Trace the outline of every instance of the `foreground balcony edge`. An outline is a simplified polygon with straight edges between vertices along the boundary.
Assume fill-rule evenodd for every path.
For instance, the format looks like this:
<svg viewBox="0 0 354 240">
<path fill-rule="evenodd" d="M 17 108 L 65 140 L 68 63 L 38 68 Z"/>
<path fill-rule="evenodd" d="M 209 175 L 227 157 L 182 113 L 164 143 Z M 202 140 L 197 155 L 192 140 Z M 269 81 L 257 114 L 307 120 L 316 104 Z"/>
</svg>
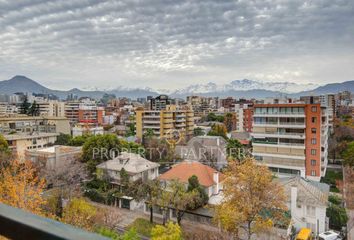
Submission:
<svg viewBox="0 0 354 240">
<path fill-rule="evenodd" d="M 88 232 L 84 230 L 50 219 L 38 216 L 22 210 L 0 203 L 0 235 L 14 240 L 21 239 L 35 239 L 74 240 L 82 240 L 86 239 L 91 240 L 108 240 L 108 238 L 101 236 L 97 234 Z"/>
</svg>

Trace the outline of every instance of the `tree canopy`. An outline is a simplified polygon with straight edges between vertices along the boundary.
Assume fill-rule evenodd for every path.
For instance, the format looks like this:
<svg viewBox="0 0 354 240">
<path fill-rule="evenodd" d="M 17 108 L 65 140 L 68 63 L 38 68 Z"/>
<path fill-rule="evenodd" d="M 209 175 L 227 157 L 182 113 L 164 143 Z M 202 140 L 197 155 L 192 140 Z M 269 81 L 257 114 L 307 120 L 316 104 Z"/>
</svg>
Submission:
<svg viewBox="0 0 354 240">
<path fill-rule="evenodd" d="M 256 164 L 254 159 L 250 158 L 246 158 L 244 162 L 239 164 L 237 161 L 230 161 L 229 166 L 225 173 L 226 177 L 223 190 L 224 198 L 221 204 L 215 207 L 215 214 L 214 218 L 215 222 L 220 224 L 223 229 L 233 233 L 237 238 L 239 233 L 247 236 L 247 239 L 251 239 L 252 235 L 258 233 L 265 231 L 271 228 L 276 222 L 280 222 L 284 220 L 284 211 L 286 211 L 286 199 L 283 188 L 277 182 L 273 181 L 273 176 L 266 166 Z"/>
<path fill-rule="evenodd" d="M 182 238 L 182 232 L 180 227 L 178 224 L 174 224 L 174 223 L 170 221 L 166 226 L 158 225 L 156 225 L 153 229 L 152 227 L 151 234 L 152 240 L 181 240 Z"/>
</svg>

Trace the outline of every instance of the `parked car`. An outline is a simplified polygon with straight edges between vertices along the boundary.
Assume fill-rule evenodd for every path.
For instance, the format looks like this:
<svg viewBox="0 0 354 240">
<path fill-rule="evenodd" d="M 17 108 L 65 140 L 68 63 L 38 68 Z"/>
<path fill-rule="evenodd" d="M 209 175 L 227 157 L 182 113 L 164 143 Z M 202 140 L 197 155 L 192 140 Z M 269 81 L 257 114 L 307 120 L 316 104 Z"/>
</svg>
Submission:
<svg viewBox="0 0 354 240">
<path fill-rule="evenodd" d="M 326 232 L 319 234 L 319 240 L 341 240 L 342 238 L 339 233 L 337 233 L 333 231 L 326 231 Z"/>
</svg>

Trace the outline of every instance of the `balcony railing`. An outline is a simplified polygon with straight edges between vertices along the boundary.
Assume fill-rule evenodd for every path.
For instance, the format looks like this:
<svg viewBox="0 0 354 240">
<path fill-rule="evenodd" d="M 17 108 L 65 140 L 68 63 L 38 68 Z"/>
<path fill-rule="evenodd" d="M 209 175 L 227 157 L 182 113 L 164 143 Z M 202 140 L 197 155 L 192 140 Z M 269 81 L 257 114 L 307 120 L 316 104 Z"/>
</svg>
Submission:
<svg viewBox="0 0 354 240">
<path fill-rule="evenodd" d="M 76 228 L 72 226 L 65 224 L 46 218 L 35 215 L 16 208 L 11 207 L 7 205 L 0 203 L 0 235 L 13 240 L 31 239 L 72 240 L 108 240 L 108 238 Z"/>
</svg>

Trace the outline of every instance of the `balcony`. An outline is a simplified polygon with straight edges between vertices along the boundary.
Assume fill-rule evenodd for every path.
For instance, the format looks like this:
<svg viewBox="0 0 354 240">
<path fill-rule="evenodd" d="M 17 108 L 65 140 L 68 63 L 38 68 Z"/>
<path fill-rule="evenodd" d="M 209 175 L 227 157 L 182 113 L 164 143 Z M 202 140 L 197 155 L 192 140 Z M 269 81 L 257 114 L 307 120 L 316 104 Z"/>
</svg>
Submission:
<svg viewBox="0 0 354 240">
<path fill-rule="evenodd" d="M 305 133 L 299 133 L 281 132 L 254 132 L 250 135 L 256 138 L 265 137 L 286 138 L 293 139 L 305 139 Z"/>
<path fill-rule="evenodd" d="M 305 122 L 271 122 L 255 121 L 253 124 L 254 127 L 271 127 L 294 128 L 305 128 Z"/>
<path fill-rule="evenodd" d="M 11 207 L 4 204 L 0 203 L 0 235 L 13 240 L 32 239 L 70 240 L 108 240 L 108 238 L 92 233 L 87 232 L 81 229 L 76 228 L 70 225 L 64 224 L 63 223 L 46 218 L 35 215 L 16 208 Z"/>
<path fill-rule="evenodd" d="M 253 140 L 252 143 L 255 146 L 262 146 L 273 145 L 277 147 L 281 147 L 296 148 L 305 149 L 305 144 L 303 143 L 295 143 L 289 142 L 271 141 L 267 141 Z"/>
<path fill-rule="evenodd" d="M 305 113 L 303 112 L 255 112 L 254 115 L 256 117 L 268 117 L 266 116 L 273 117 L 305 117 Z"/>
</svg>

